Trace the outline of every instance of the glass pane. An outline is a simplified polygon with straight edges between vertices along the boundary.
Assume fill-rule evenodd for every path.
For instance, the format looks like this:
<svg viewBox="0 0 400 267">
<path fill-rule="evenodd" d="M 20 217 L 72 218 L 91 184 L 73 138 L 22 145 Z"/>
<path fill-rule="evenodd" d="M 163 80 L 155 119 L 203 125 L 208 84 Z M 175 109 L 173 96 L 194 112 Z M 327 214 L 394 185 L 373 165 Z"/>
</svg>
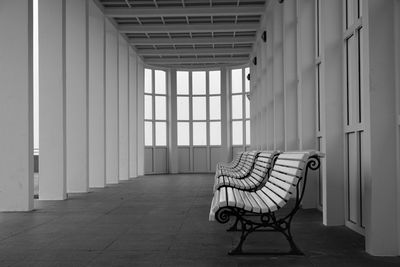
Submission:
<svg viewBox="0 0 400 267">
<path fill-rule="evenodd" d="M 250 121 L 248 120 L 246 120 L 246 145 L 250 145 L 251 138 L 250 127 Z"/>
<path fill-rule="evenodd" d="M 232 124 L 232 144 L 235 145 L 242 145 L 243 143 L 243 125 L 242 121 L 233 121 Z"/>
<path fill-rule="evenodd" d="M 242 108 L 243 110 L 242 101 L 242 95 L 233 95 L 232 98 L 232 119 L 241 119 L 243 115 Z"/>
<path fill-rule="evenodd" d="M 144 96 L 145 98 L 145 119 L 147 119 L 151 120 L 152 118 L 152 96 L 150 95 L 146 95 Z"/>
<path fill-rule="evenodd" d="M 152 70 L 150 69 L 145 69 L 145 76 L 144 87 L 145 85 L 144 92 L 147 93 L 152 93 Z"/>
<path fill-rule="evenodd" d="M 162 96 L 155 96 L 155 119 L 158 120 L 166 120 L 166 101 L 166 97 Z"/>
<path fill-rule="evenodd" d="M 250 102 L 247 96 L 245 96 L 245 114 L 246 118 L 250 118 Z"/>
<path fill-rule="evenodd" d="M 157 70 L 155 70 L 155 93 L 158 94 L 166 94 L 166 75 L 165 71 Z"/>
<path fill-rule="evenodd" d="M 178 146 L 188 146 L 189 144 L 189 122 L 178 122 L 177 125 L 177 142 Z"/>
<path fill-rule="evenodd" d="M 152 122 L 150 122 L 146 121 L 145 124 L 145 146 L 152 146 L 152 135 L 153 137 L 152 130 Z"/>
<path fill-rule="evenodd" d="M 250 68 L 248 67 L 246 68 L 245 69 L 245 91 L 248 92 L 250 91 L 250 82 L 247 78 L 248 74 L 250 74 Z"/>
<path fill-rule="evenodd" d="M 242 69 L 235 69 L 231 71 L 231 79 L 232 93 L 238 93 L 242 92 Z"/>
<path fill-rule="evenodd" d="M 192 100 L 192 104 L 193 104 L 192 108 L 192 112 L 193 120 L 206 120 L 206 97 L 193 97 Z"/>
<path fill-rule="evenodd" d="M 209 103 L 210 115 L 209 113 L 210 120 L 220 120 L 221 118 L 221 105 L 220 96 L 211 96 L 209 99 L 210 102 Z"/>
<path fill-rule="evenodd" d="M 210 71 L 209 74 L 209 94 L 220 94 L 221 84 L 221 77 L 220 79 L 221 74 L 220 71 Z"/>
<path fill-rule="evenodd" d="M 167 144 L 167 135 L 166 122 L 156 122 L 155 125 L 155 135 L 156 141 L 155 139 L 156 145 L 157 146 L 166 146 Z"/>
<path fill-rule="evenodd" d="M 177 99 L 177 120 L 189 120 L 189 97 L 185 96 L 178 96 Z"/>
<path fill-rule="evenodd" d="M 180 95 L 178 94 L 188 95 L 189 93 L 189 73 L 186 71 L 177 71 L 177 94 Z"/>
<path fill-rule="evenodd" d="M 221 145 L 221 122 L 210 122 L 210 145 Z"/>
<path fill-rule="evenodd" d="M 196 71 L 192 72 L 192 94 L 195 95 L 205 95 L 206 93 L 206 72 L 204 71 Z"/>
<path fill-rule="evenodd" d="M 206 124 L 206 122 L 193 122 L 193 145 L 195 146 L 199 146 L 206 145 L 207 143 Z"/>
</svg>

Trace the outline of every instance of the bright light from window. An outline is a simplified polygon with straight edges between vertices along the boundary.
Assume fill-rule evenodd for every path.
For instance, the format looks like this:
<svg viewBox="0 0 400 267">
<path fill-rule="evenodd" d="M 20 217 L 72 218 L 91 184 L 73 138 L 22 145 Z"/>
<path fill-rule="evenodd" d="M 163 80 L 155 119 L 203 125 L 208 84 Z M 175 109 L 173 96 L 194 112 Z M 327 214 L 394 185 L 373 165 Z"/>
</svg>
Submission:
<svg viewBox="0 0 400 267">
<path fill-rule="evenodd" d="M 241 119 L 243 115 L 242 109 L 243 111 L 242 100 L 242 95 L 232 95 L 232 119 Z"/>
<path fill-rule="evenodd" d="M 145 122 L 145 146 L 151 146 L 153 145 L 152 138 L 153 135 L 152 130 L 152 122 L 146 121 Z"/>
<path fill-rule="evenodd" d="M 220 120 L 221 118 L 221 103 L 220 96 L 211 96 L 209 99 L 209 107 L 210 111 L 209 117 L 210 115 L 210 120 Z"/>
<path fill-rule="evenodd" d="M 167 131 L 166 127 L 167 123 L 165 122 L 156 122 L 155 125 L 155 131 L 156 133 L 155 138 L 156 146 L 166 146 L 167 144 Z"/>
<path fill-rule="evenodd" d="M 193 116 L 193 120 L 206 120 L 206 97 L 194 97 L 192 98 L 193 106 L 193 110 L 192 108 Z"/>
<path fill-rule="evenodd" d="M 205 146 L 207 143 L 207 137 L 206 126 L 206 122 L 193 122 L 193 145 L 196 146 Z"/>
<path fill-rule="evenodd" d="M 221 145 L 221 122 L 217 121 L 219 122 L 210 122 L 210 145 Z"/>
<path fill-rule="evenodd" d="M 192 94 L 195 95 L 205 95 L 206 93 L 206 72 L 204 71 L 196 71 L 192 72 Z"/>
<path fill-rule="evenodd" d="M 155 70 L 155 93 L 158 94 L 166 94 L 166 75 L 165 71 L 157 70 Z"/>
<path fill-rule="evenodd" d="M 189 72 L 185 71 L 177 71 L 177 94 L 180 95 L 188 95 L 189 93 Z"/>
<path fill-rule="evenodd" d="M 152 70 L 150 69 L 145 69 L 145 77 L 144 86 L 145 84 L 144 92 L 147 93 L 152 93 Z"/>
<path fill-rule="evenodd" d="M 155 96 L 155 119 L 158 120 L 166 120 L 166 97 L 164 96 Z"/>
<path fill-rule="evenodd" d="M 152 118 L 152 96 L 150 95 L 146 95 L 144 96 L 145 100 L 145 119 L 151 120 Z"/>
<path fill-rule="evenodd" d="M 250 140 L 251 142 L 251 137 L 250 133 L 251 135 L 250 128 L 251 130 L 250 126 L 250 122 L 248 119 L 246 122 L 246 145 L 250 145 L 251 144 Z"/>
<path fill-rule="evenodd" d="M 241 93 L 242 91 L 242 69 L 235 69 L 231 71 L 231 81 L 232 93 Z"/>
<path fill-rule="evenodd" d="M 247 97 L 246 95 L 245 98 L 245 113 L 246 119 L 249 119 L 250 117 L 250 102 L 248 98 Z"/>
<path fill-rule="evenodd" d="M 189 146 L 189 122 L 178 122 L 177 125 L 177 142 L 178 146 Z"/>
<path fill-rule="evenodd" d="M 243 125 L 242 121 L 232 121 L 232 144 L 235 145 L 242 145 L 243 143 Z"/>
<path fill-rule="evenodd" d="M 247 77 L 250 72 L 250 68 L 248 67 L 246 68 L 245 69 L 245 91 L 248 92 L 250 91 L 250 82 L 247 78 Z"/>
<path fill-rule="evenodd" d="M 215 94 L 220 94 L 221 92 L 221 72 L 219 71 L 210 71 L 209 74 L 209 93 L 210 95 Z"/>
</svg>

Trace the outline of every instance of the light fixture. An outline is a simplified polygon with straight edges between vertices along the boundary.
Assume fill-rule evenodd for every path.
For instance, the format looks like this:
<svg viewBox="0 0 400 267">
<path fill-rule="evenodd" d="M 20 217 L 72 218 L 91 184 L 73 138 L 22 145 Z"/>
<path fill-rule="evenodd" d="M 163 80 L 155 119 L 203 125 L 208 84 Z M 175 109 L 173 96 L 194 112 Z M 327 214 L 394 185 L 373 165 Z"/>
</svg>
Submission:
<svg viewBox="0 0 400 267">
<path fill-rule="evenodd" d="M 257 65 L 257 57 L 254 57 L 252 61 L 254 65 Z"/>
<path fill-rule="evenodd" d="M 265 44 L 267 40 L 267 34 L 266 30 L 264 30 L 261 36 L 261 40 L 262 39 Z"/>
</svg>

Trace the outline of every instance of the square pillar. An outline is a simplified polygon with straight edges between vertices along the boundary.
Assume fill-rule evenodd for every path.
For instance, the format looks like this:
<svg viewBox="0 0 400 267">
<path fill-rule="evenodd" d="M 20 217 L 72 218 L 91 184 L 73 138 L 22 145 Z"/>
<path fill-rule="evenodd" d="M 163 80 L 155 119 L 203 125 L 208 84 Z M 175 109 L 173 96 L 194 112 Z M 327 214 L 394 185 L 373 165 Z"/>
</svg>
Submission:
<svg viewBox="0 0 400 267">
<path fill-rule="evenodd" d="M 137 133 L 138 129 L 137 124 L 137 57 L 131 47 L 129 47 L 129 88 L 128 86 L 129 94 L 129 118 L 128 116 L 129 122 L 129 177 L 133 178 L 138 176 L 137 169 L 138 152 L 137 147 Z"/>
<path fill-rule="evenodd" d="M 0 211 L 28 211 L 33 209 L 33 27 L 33 8 L 31 0 L 5 0 L 0 2 L 0 76 L 1 85 L 0 94 L 0 123 L 1 127 L 0 134 L 0 145 L 1 149 L 0 158 Z"/>
<path fill-rule="evenodd" d="M 105 155 L 105 83 L 104 66 L 105 56 L 104 21 L 104 17 L 101 11 L 92 0 L 88 0 L 88 47 L 88 69 L 89 111 L 88 128 L 89 134 L 88 143 L 89 163 L 89 187 L 104 187 L 106 182 L 105 177 L 105 170 L 106 166 Z"/>
<path fill-rule="evenodd" d="M 61 200 L 66 199 L 66 109 L 65 68 L 65 1 L 61 0 L 39 0 L 39 8 L 39 90 L 40 106 L 39 110 L 40 120 L 40 136 L 39 141 L 40 145 L 39 176 L 39 199 L 44 200 Z"/>
<path fill-rule="evenodd" d="M 88 122 L 87 118 L 88 114 L 88 99 L 87 76 L 87 36 L 86 13 L 86 0 L 65 1 L 66 7 L 65 25 L 66 35 L 65 39 L 66 55 L 65 59 L 66 69 L 66 167 L 67 193 L 83 193 L 88 191 Z"/>
</svg>

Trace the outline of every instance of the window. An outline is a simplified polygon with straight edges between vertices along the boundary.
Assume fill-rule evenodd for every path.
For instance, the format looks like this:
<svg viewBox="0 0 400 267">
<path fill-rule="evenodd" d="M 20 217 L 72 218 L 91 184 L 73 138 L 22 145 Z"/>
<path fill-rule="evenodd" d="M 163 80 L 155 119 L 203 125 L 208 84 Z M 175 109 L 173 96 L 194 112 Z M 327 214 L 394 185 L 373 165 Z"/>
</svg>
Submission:
<svg viewBox="0 0 400 267">
<path fill-rule="evenodd" d="M 144 99 L 145 115 L 144 113 L 145 123 L 145 146 L 167 146 L 167 104 L 166 75 L 165 71 L 159 70 L 145 69 Z"/>
<path fill-rule="evenodd" d="M 231 103 L 232 133 L 232 145 L 235 146 L 250 145 L 250 102 L 247 97 L 247 93 L 250 92 L 250 85 L 247 76 L 250 72 L 249 66 L 245 68 L 235 69 L 231 69 Z"/>
<path fill-rule="evenodd" d="M 219 70 L 212 71 L 177 71 L 177 142 L 178 146 L 208 146 L 221 146 L 221 74 Z"/>
</svg>

